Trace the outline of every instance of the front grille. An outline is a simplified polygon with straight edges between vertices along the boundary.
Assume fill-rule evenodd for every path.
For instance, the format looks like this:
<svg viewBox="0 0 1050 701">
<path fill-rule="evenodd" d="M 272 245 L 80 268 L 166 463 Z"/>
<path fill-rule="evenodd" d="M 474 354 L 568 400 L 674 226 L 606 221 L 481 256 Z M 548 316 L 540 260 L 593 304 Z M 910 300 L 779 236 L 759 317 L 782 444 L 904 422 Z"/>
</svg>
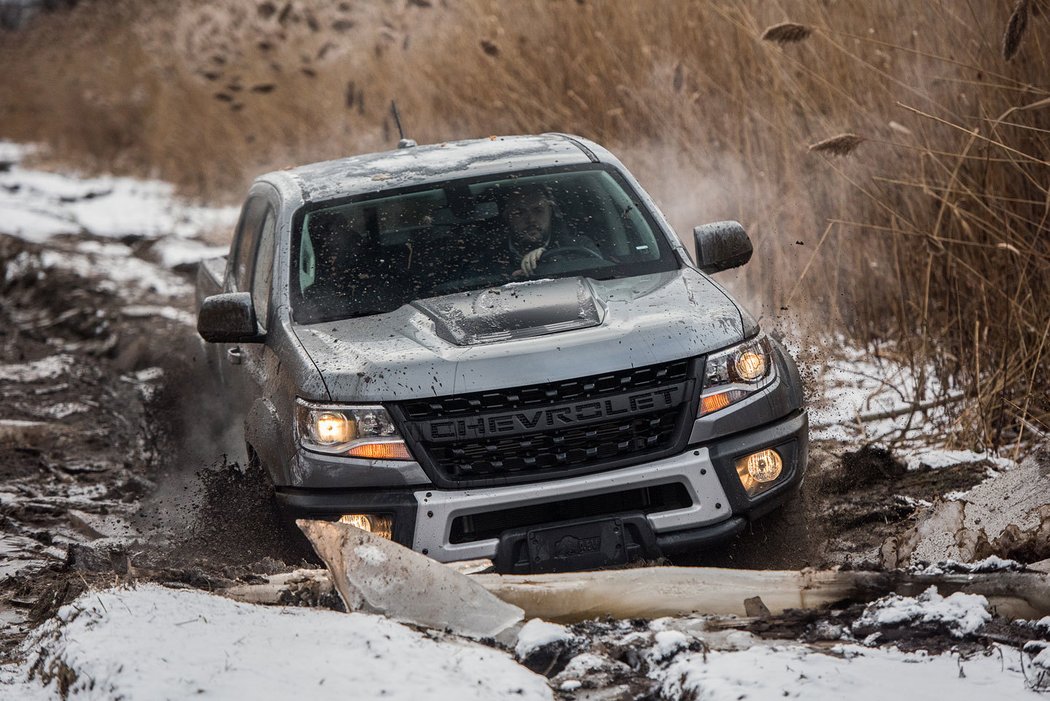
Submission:
<svg viewBox="0 0 1050 701">
<path fill-rule="evenodd" d="M 631 392 L 683 381 L 689 377 L 689 358 L 677 361 L 582 378 L 531 386 L 454 396 L 431 398 L 407 402 L 400 404 L 407 420 L 412 421 L 471 416 L 481 413 L 529 408 L 590 399 Z"/>
<path fill-rule="evenodd" d="M 610 468 L 673 449 L 689 409 L 693 393 L 691 359 L 540 385 L 406 402 L 399 406 L 408 434 L 439 487 L 540 480 Z M 559 425 L 562 415 L 582 418 L 577 425 Z M 509 417 L 524 417 L 525 423 L 515 423 Z M 440 436 L 437 426 L 453 433 Z M 588 417 L 584 410 L 596 413 Z"/>
</svg>

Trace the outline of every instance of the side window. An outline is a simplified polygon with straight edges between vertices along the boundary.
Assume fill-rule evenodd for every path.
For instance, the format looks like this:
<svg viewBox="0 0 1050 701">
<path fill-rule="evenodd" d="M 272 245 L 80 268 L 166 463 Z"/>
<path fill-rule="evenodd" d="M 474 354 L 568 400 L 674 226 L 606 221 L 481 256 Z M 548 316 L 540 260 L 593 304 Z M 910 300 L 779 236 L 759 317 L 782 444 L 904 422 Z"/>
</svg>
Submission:
<svg viewBox="0 0 1050 701">
<path fill-rule="evenodd" d="M 258 252 L 256 257 L 251 291 L 253 303 L 258 321 L 263 328 L 267 326 L 273 263 L 275 252 L 275 240 L 276 218 L 273 208 L 267 207 L 258 242 Z"/>
<path fill-rule="evenodd" d="M 300 290 L 305 291 L 314 284 L 316 276 L 316 262 L 313 244 L 309 230 L 304 220 L 302 231 L 299 258 L 299 274 Z"/>
<path fill-rule="evenodd" d="M 264 197 L 256 196 L 249 199 L 243 208 L 236 235 L 234 252 L 231 260 L 233 277 L 234 289 L 238 291 L 248 291 L 251 262 L 255 255 L 258 238 L 263 218 L 267 210 L 267 203 Z"/>
</svg>

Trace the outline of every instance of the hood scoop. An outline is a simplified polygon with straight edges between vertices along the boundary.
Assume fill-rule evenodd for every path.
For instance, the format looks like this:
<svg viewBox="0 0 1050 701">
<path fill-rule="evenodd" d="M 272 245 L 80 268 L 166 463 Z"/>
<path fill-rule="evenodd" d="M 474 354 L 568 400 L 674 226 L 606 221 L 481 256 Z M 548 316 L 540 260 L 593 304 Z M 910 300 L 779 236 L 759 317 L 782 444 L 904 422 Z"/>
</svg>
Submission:
<svg viewBox="0 0 1050 701">
<path fill-rule="evenodd" d="M 456 345 L 469 346 L 545 335 L 596 326 L 602 323 L 605 311 L 585 279 L 578 277 L 507 284 L 497 288 L 453 294 L 414 302 L 413 306 L 433 320 L 439 337 Z"/>
</svg>

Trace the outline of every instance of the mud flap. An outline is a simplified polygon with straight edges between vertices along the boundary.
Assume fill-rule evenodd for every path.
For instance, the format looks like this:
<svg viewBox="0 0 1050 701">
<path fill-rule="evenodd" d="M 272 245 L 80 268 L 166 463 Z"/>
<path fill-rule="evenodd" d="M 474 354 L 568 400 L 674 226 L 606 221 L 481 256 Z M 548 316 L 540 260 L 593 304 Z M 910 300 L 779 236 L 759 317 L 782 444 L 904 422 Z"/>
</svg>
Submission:
<svg viewBox="0 0 1050 701">
<path fill-rule="evenodd" d="M 662 556 L 652 529 L 645 515 L 638 513 L 598 519 L 580 519 L 546 526 L 508 530 L 502 534 L 493 563 L 497 572 L 504 574 L 523 574 L 591 570 L 626 564 L 641 559 L 655 559 Z"/>
</svg>

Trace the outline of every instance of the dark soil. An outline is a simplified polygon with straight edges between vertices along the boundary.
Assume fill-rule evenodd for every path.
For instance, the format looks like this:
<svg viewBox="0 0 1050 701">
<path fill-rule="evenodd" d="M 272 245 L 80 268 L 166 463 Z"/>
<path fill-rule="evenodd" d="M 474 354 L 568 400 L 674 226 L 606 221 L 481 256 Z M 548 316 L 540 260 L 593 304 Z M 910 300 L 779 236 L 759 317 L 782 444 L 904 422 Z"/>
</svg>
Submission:
<svg viewBox="0 0 1050 701">
<path fill-rule="evenodd" d="M 19 576 L 0 580 L 0 614 L 35 626 L 91 586 L 105 586 L 124 581 L 149 580 L 213 589 L 254 573 L 276 573 L 301 564 L 313 554 L 302 535 L 276 516 L 271 492 L 261 470 L 242 465 L 235 424 L 217 391 L 211 391 L 201 346 L 192 327 L 161 317 L 126 316 L 120 311 L 128 303 L 96 281 L 44 266 L 37 246 L 0 235 L 0 364 L 25 363 L 64 354 L 73 358 L 69 368 L 53 379 L 0 382 L 1 419 L 41 422 L 47 427 L 0 440 L 0 491 L 17 495 L 0 505 L 0 537 L 35 541 L 38 560 L 29 553 Z M 134 533 L 118 529 L 115 539 L 90 531 L 91 523 L 108 517 L 122 519 Z M 6 627 L 0 639 L 0 659 L 6 656 L 25 634 L 25 625 Z M 75 403 L 88 408 L 58 419 L 46 413 L 50 408 Z M 142 381 L 135 373 L 153 368 L 163 370 L 159 380 Z M 188 298 L 179 304 L 188 311 Z"/>
</svg>

